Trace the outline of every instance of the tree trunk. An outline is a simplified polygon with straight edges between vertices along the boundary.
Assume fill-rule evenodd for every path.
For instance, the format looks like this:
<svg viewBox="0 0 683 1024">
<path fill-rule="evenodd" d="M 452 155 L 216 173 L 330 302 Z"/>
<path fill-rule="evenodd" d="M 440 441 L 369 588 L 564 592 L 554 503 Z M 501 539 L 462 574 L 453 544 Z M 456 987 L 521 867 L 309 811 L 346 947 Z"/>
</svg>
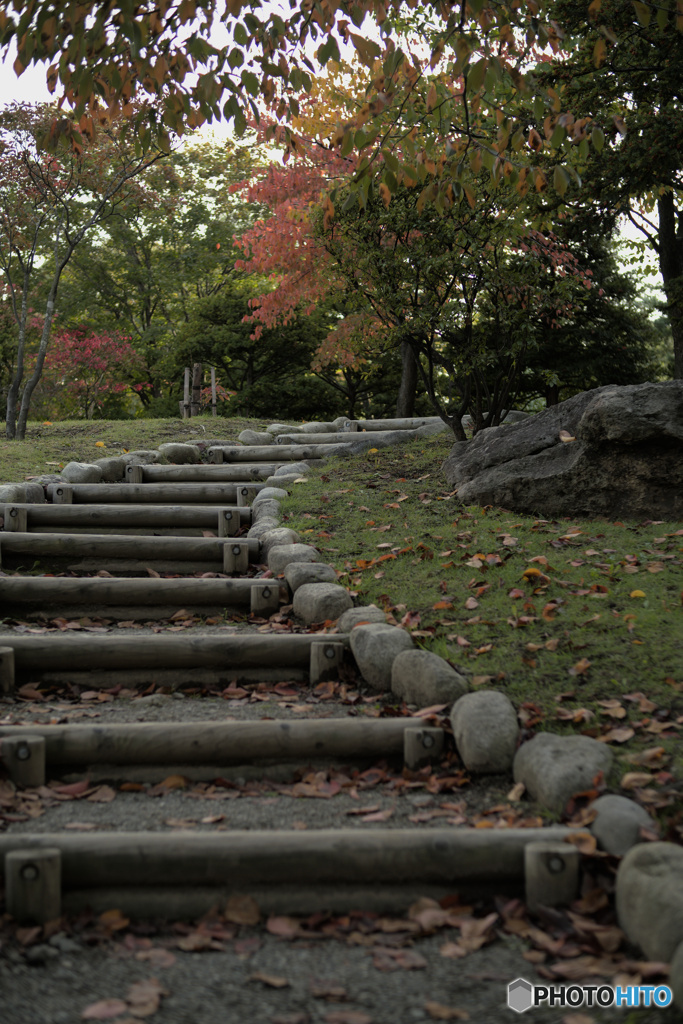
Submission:
<svg viewBox="0 0 683 1024">
<path fill-rule="evenodd" d="M 415 356 L 409 342 L 405 340 L 401 342 L 400 348 L 402 367 L 401 380 L 398 394 L 395 414 L 397 418 L 413 417 L 414 413 L 418 376 L 418 370 Z"/>
<path fill-rule="evenodd" d="M 667 301 L 666 311 L 671 325 L 674 347 L 674 378 L 679 379 L 683 378 L 683 223 L 683 213 L 676 211 L 673 193 L 667 193 L 658 200 L 659 226 L 658 230 L 659 252 L 659 265 Z M 679 222 L 677 230 L 677 218 Z"/>
<path fill-rule="evenodd" d="M 61 272 L 60 268 L 53 281 L 48 298 L 39 348 L 33 373 L 24 386 L 16 429 L 16 439 L 21 440 L 25 439 L 26 427 L 32 394 L 41 377 L 48 346 L 54 314 L 56 293 Z"/>
</svg>

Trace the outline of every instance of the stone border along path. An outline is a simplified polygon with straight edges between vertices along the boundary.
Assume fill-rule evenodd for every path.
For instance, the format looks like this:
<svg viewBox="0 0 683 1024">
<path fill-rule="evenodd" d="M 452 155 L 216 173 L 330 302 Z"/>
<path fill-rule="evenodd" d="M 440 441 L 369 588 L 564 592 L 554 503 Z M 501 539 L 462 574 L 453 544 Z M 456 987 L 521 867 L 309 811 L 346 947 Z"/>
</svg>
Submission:
<svg viewBox="0 0 683 1024">
<path fill-rule="evenodd" d="M 439 432 L 442 421 L 429 416 L 421 420 L 274 424 L 265 432 L 243 431 L 236 442 L 216 442 L 208 448 L 209 465 L 201 465 L 197 447 L 179 443 L 90 464 L 71 463 L 46 487 L 52 504 L 45 504 L 41 483 L 0 485 L 5 528 L 0 537 L 0 560 L 5 568 L 41 557 L 69 563 L 71 568 L 146 573 L 146 568 L 243 574 L 264 555 L 273 577 L 282 576 L 293 597 L 293 614 L 307 625 L 337 619 L 339 634 L 249 636 L 30 637 L 3 635 L 0 651 L 0 692 L 11 699 L 16 681 L 30 677 L 109 687 L 118 676 L 135 686 L 166 673 L 174 686 L 184 677 L 265 673 L 290 679 L 293 671 L 307 672 L 311 684 L 334 677 L 350 651 L 368 688 L 423 706 L 452 702 L 451 721 L 458 754 L 470 773 L 510 773 L 542 807 L 560 812 L 572 794 L 589 788 L 597 772 L 608 772 L 613 755 L 605 745 L 585 736 L 564 737 L 541 733 L 518 748 L 517 711 L 500 691 L 467 692 L 467 682 L 442 658 L 416 648 L 405 630 L 388 624 L 377 607 L 356 608 L 332 567 L 318 563 L 318 552 L 281 524 L 280 501 L 312 463 Z M 4 833 L 0 839 L 8 911 L 19 920 L 48 922 L 66 910 L 123 908 L 125 913 L 198 916 L 210 906 L 246 888 L 266 911 L 291 912 L 352 909 L 403 910 L 419 893 L 445 894 L 456 882 L 524 885 L 529 908 L 567 904 L 579 888 L 579 854 L 563 825 L 541 829 L 382 829 L 161 834 L 141 832 L 75 836 L 67 833 Z M 19 786 L 44 785 L 46 772 L 67 765 L 259 764 L 268 759 L 377 757 L 402 754 L 412 770 L 444 752 L 443 730 L 415 726 L 412 719 L 328 720 L 0 727 L 0 753 L 11 779 Z M 675 1000 L 683 1006 L 683 849 L 671 843 L 639 843 L 641 827 L 655 827 L 645 809 L 623 796 L 606 794 L 593 802 L 592 833 L 605 851 L 623 857 L 617 876 L 616 897 L 620 926 L 650 959 L 670 961 Z M 0 611 L 18 606 L 32 617 L 88 612 L 127 619 L 169 614 L 176 608 L 221 609 L 247 603 L 252 613 L 268 616 L 279 608 L 284 589 L 271 580 L 241 579 L 58 578 L 7 576 L 0 579 Z M 217 529 L 218 538 L 178 538 L 209 527 Z M 234 536 L 249 523 L 246 540 Z M 159 456 L 177 464 L 157 466 Z"/>
</svg>

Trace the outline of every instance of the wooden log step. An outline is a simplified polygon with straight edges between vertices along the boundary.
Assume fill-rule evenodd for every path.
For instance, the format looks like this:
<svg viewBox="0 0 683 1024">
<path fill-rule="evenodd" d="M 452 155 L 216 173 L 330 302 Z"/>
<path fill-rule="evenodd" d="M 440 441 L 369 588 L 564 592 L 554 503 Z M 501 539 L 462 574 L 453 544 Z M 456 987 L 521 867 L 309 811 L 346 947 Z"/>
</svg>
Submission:
<svg viewBox="0 0 683 1024">
<path fill-rule="evenodd" d="M 90 690 L 121 688 L 128 689 L 146 689 L 152 682 L 166 690 L 172 691 L 195 687 L 224 688 L 233 682 L 240 684 L 273 683 L 282 682 L 309 683 L 309 668 L 294 668 L 285 666 L 255 669 L 242 667 L 228 663 L 222 668 L 194 668 L 180 669 L 158 668 L 114 670 L 98 669 L 87 671 L 43 671 L 40 678 L 42 684 L 60 686 L 67 684 Z"/>
<path fill-rule="evenodd" d="M 62 725 L 0 726 L 0 738 L 14 738 L 27 735 L 44 737 L 45 743 L 45 759 L 48 766 L 104 764 L 118 765 L 169 764 L 181 763 L 190 765 L 243 764 L 255 761 L 321 758 L 378 758 L 403 755 L 405 730 L 415 726 L 411 718 L 370 719 L 340 718 L 304 721 L 290 720 L 203 722 L 128 723 L 117 725 Z"/>
<path fill-rule="evenodd" d="M 177 608 L 228 607 L 252 604 L 252 594 L 255 590 L 280 591 L 277 582 L 262 582 L 249 579 L 125 578 L 26 577 L 12 576 L 0 578 L 0 611 L 5 615 L 12 614 L 30 607 L 51 609 L 51 615 L 63 604 L 75 608 L 91 605 L 131 605 L 140 607 L 169 606 Z"/>
<path fill-rule="evenodd" d="M 50 502 L 68 504 L 74 503 L 113 504 L 186 504 L 226 506 L 237 503 L 238 483 L 179 483 L 107 484 L 48 484 L 48 494 Z M 242 483 L 259 491 L 267 485 L 247 480 Z"/>
<path fill-rule="evenodd" d="M 27 526 L 29 531 L 53 528 L 87 528 L 96 530 L 99 526 L 116 529 L 141 528 L 187 528 L 216 529 L 220 512 L 215 505 L 144 505 L 138 506 L 127 504 L 17 504 L 8 505 L 0 506 L 0 513 L 6 521 L 12 508 L 27 513 Z M 239 518 L 241 526 L 251 523 L 251 508 L 234 505 L 226 505 L 224 510 L 233 512 Z"/>
<path fill-rule="evenodd" d="M 2 647 L 13 648 L 16 671 L 20 673 L 107 671 L 149 671 L 209 668 L 230 672 L 236 668 L 247 669 L 292 668 L 309 670 L 312 644 L 321 642 L 320 634 L 236 634 L 226 635 L 206 634 L 174 635 L 160 634 L 139 636 L 134 633 L 123 636 L 103 634 L 65 635 L 60 633 L 41 636 L 2 635 Z M 334 634 L 334 641 L 348 646 L 348 634 Z M 203 584 L 210 581 L 195 581 Z"/>
<path fill-rule="evenodd" d="M 305 461 L 312 465 L 333 453 L 337 445 L 322 445 L 302 444 L 280 445 L 271 445 L 257 446 L 223 447 L 217 446 L 209 448 L 209 458 L 214 463 L 235 463 L 276 460 L 281 462 L 292 461 Z"/>
<path fill-rule="evenodd" d="M 438 416 L 426 416 L 424 417 L 390 418 L 371 420 L 363 419 L 359 420 L 349 421 L 349 425 L 351 429 L 356 428 L 360 431 L 383 431 L 406 430 L 413 430 L 423 426 L 430 426 L 436 424 L 442 424 L 443 420 Z"/>
<path fill-rule="evenodd" d="M 171 565 L 171 571 L 185 572 L 187 563 L 199 564 L 201 571 L 224 571 L 224 560 L 226 544 L 231 551 L 234 545 L 248 552 L 249 560 L 255 563 L 261 556 L 260 542 L 255 538 L 185 538 L 181 539 L 171 536 L 126 536 L 91 534 L 86 535 L 54 533 L 4 533 L 0 534 L 0 563 L 3 568 L 29 560 L 46 559 L 64 560 L 78 557 L 92 559 L 97 568 L 104 568 L 98 561 L 110 559 L 137 560 L 141 572 L 148 565 L 164 561 Z"/>
<path fill-rule="evenodd" d="M 261 462 L 236 466 L 219 464 L 199 465 L 162 465 L 128 466 L 126 470 L 126 481 L 147 483 L 152 482 L 242 482 L 256 480 L 264 480 L 282 466 L 287 464 L 288 460 L 280 459 L 267 463 Z"/>
<path fill-rule="evenodd" d="M 312 445 L 330 445 L 366 443 L 370 446 L 372 443 L 385 441 L 396 442 L 397 438 L 395 429 L 384 431 L 375 431 L 370 434 L 361 432 L 351 432 L 313 433 L 305 435 L 306 443 Z M 284 433 L 277 435 L 276 442 L 278 446 L 294 445 L 301 442 L 297 440 L 302 436 Z M 404 429 L 399 440 L 409 440 L 418 436 L 415 429 Z"/>
<path fill-rule="evenodd" d="M 404 829 L 332 829 L 305 831 L 184 832 L 170 835 L 158 832 L 48 833 L 5 833 L 0 835 L 0 869 L 4 872 L 5 856 L 12 851 L 54 848 L 60 852 L 63 890 L 126 886 L 186 886 L 189 879 L 196 887 L 230 885 L 245 893 L 251 884 L 333 884 L 358 882 L 371 883 L 460 883 L 479 880 L 493 881 L 524 880 L 524 848 L 533 841 L 563 841 L 575 831 L 561 825 L 541 828 L 470 829 L 466 828 Z"/>
</svg>

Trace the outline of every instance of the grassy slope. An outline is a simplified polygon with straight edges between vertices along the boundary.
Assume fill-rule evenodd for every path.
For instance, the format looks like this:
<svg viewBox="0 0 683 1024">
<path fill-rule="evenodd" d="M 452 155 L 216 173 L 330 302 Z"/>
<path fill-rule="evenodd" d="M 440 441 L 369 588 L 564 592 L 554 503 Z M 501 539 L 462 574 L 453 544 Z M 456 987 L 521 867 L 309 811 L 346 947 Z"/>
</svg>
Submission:
<svg viewBox="0 0 683 1024">
<path fill-rule="evenodd" d="M 193 442 L 210 439 L 235 439 L 244 428 L 261 429 L 267 425 L 264 421 L 241 419 L 227 420 L 219 417 L 201 416 L 188 421 L 176 419 L 147 419 L 100 421 L 64 421 L 52 423 L 29 423 L 25 442 L 0 439 L 0 482 L 22 481 L 26 476 L 59 472 L 59 467 L 70 461 L 88 461 L 140 448 L 154 448 L 167 441 Z M 102 442 L 105 447 L 98 447 L 96 442 Z"/>
<path fill-rule="evenodd" d="M 377 603 L 407 625 L 418 642 L 447 658 L 477 686 L 500 687 L 520 708 L 530 727 L 563 733 L 580 731 L 599 738 L 609 732 L 618 761 L 613 783 L 629 772 L 649 772 L 653 781 L 641 783 L 643 801 L 668 805 L 668 814 L 680 812 L 681 798 L 672 787 L 683 777 L 683 572 L 681 523 L 617 523 L 577 520 L 546 521 L 501 510 L 459 506 L 456 497 L 446 492 L 440 466 L 451 444 L 444 436 L 385 450 L 309 472 L 309 483 L 299 485 L 284 506 L 288 522 L 343 574 L 340 580 L 358 594 L 360 603 Z"/>
<path fill-rule="evenodd" d="M 646 772 L 653 779 L 640 781 L 639 797 L 668 816 L 680 814 L 680 790 L 674 789 L 683 776 L 683 619 L 681 610 L 683 534 L 676 523 L 616 523 L 566 520 L 550 522 L 499 510 L 459 506 L 455 496 L 446 493 L 440 467 L 451 443 L 444 435 L 313 469 L 282 507 L 288 522 L 342 573 L 341 581 L 357 594 L 360 603 L 378 603 L 412 631 L 416 641 L 446 657 L 477 686 L 498 686 L 521 708 L 529 728 L 603 736 L 610 731 L 618 761 L 613 783 L 629 772 Z M 185 423 L 178 420 L 99 421 L 31 425 L 25 442 L 0 442 L 0 481 L 22 480 L 26 475 L 53 471 L 70 459 L 86 461 L 127 448 L 154 447 L 165 441 L 234 438 L 246 426 L 263 427 L 263 422 L 201 418 Z"/>
</svg>

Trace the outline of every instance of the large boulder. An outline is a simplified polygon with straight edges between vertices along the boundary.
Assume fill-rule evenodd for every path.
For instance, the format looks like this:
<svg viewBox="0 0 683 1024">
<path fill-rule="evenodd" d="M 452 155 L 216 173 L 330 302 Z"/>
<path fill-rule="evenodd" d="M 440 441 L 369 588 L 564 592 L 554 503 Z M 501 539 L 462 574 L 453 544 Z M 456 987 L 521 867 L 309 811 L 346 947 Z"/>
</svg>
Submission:
<svg viewBox="0 0 683 1024">
<path fill-rule="evenodd" d="M 683 848 L 673 843 L 652 842 L 636 845 L 626 854 L 618 869 L 616 883 L 616 906 L 619 924 L 631 942 L 638 944 L 651 961 L 670 961 L 683 941 Z"/>
<path fill-rule="evenodd" d="M 675 520 L 683 514 L 683 460 L 680 455 L 683 438 L 683 381 L 604 387 L 585 392 L 516 424 L 490 428 L 479 433 L 470 441 L 456 442 L 443 467 L 449 486 L 457 489 L 458 499 L 465 504 L 491 504 L 519 511 L 554 516 L 648 517 Z"/>
</svg>

